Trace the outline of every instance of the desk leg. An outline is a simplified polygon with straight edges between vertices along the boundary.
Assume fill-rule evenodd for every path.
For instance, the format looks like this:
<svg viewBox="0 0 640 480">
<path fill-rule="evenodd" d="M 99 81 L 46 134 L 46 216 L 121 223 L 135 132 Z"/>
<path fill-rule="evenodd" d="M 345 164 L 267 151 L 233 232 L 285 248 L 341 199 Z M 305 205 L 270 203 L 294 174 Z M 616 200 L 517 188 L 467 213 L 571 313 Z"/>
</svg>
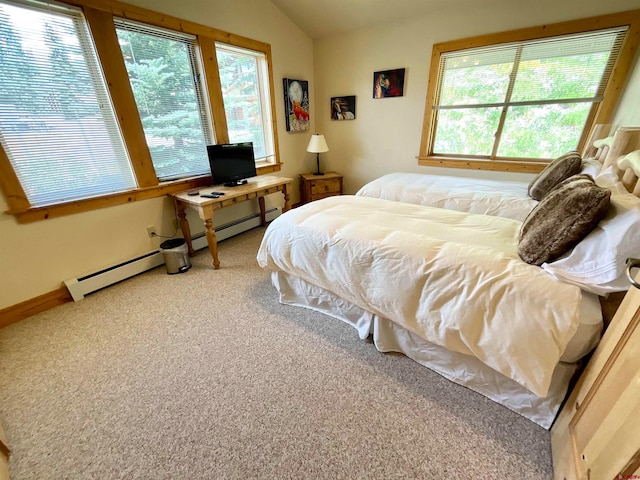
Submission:
<svg viewBox="0 0 640 480">
<path fill-rule="evenodd" d="M 284 202 L 283 213 L 289 210 L 290 210 L 290 199 L 287 184 L 284 184 L 283 187 L 282 191 L 284 198 Z"/>
<path fill-rule="evenodd" d="M 188 221 L 186 217 L 186 211 L 187 205 L 184 204 L 176 200 L 176 208 L 180 226 L 183 236 L 187 244 L 189 257 L 193 257 L 195 254 L 192 244 L 190 228 Z"/>
<path fill-rule="evenodd" d="M 263 227 L 267 227 L 266 214 L 265 200 L 264 196 L 259 196 L 258 199 L 261 217 L 261 226 Z"/>
<path fill-rule="evenodd" d="M 213 227 L 213 220 L 210 218 L 206 218 L 204 221 L 206 232 L 205 232 L 210 252 L 212 256 L 214 269 L 220 269 L 220 263 L 218 257 L 218 252 L 217 241 L 215 231 Z"/>
</svg>

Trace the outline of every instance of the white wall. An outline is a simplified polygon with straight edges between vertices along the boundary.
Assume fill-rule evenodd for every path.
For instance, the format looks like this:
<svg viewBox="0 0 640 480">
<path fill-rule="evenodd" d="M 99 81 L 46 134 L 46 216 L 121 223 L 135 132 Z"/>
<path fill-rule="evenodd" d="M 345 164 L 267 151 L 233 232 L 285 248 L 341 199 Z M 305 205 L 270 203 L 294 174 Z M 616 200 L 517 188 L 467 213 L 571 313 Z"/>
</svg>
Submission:
<svg viewBox="0 0 640 480">
<path fill-rule="evenodd" d="M 528 180 L 531 175 L 425 167 L 418 166 L 416 157 L 419 151 L 429 68 L 433 44 L 462 38 L 628 10 L 638 8 L 638 0 L 611 0 L 605 3 L 599 0 L 529 1 L 499 0 L 490 2 L 477 2 L 477 6 L 464 8 L 450 7 L 434 14 L 327 38 L 315 43 L 315 76 L 316 120 L 320 132 L 325 135 L 330 151 L 321 155 L 327 167 L 345 174 L 345 191 L 352 194 L 365 183 L 383 174 L 396 171 L 448 174 L 479 177 L 496 176 L 502 178 Z M 373 71 L 406 67 L 404 97 L 372 99 Z M 356 95 L 356 121 L 336 121 L 330 119 L 329 106 L 331 96 Z M 639 125 L 637 104 L 640 96 L 640 72 L 636 69 L 628 95 L 623 96 L 626 108 L 619 109 L 619 119 Z"/>
<path fill-rule="evenodd" d="M 632 73 L 628 79 L 625 88 L 624 93 L 617 108 L 612 122 L 615 126 L 630 127 L 640 127 L 640 50 L 636 55 Z"/>
<path fill-rule="evenodd" d="M 63 281 L 144 254 L 157 248 L 161 240 L 147 238 L 146 226 L 155 225 L 161 234 L 170 235 L 174 232 L 173 210 L 172 203 L 166 198 L 158 198 L 34 223 L 21 225 L 11 216 L 4 213 L 0 214 L 0 310 L 61 287 Z M 279 175 L 295 178 L 300 171 L 310 168 L 314 159 L 304 151 L 310 134 L 289 134 L 285 131 L 282 80 L 283 76 L 313 80 L 313 45 L 311 39 L 269 2 L 261 0 L 184 0 L 177 2 L 170 0 L 135 0 L 136 5 L 214 27 L 271 44 L 272 49 L 279 141 L 281 157 L 285 163 Z M 221 210 L 214 220 L 217 225 L 257 211 L 257 202 L 245 202 L 245 204 Z M 193 235 L 204 230 L 196 215 L 190 215 Z M 267 206 L 282 205 L 282 194 L 275 194 L 268 197 Z M 9 210 L 5 200 L 0 194 L 0 213 Z M 294 185 L 293 200 L 298 201 L 297 189 Z"/>
</svg>

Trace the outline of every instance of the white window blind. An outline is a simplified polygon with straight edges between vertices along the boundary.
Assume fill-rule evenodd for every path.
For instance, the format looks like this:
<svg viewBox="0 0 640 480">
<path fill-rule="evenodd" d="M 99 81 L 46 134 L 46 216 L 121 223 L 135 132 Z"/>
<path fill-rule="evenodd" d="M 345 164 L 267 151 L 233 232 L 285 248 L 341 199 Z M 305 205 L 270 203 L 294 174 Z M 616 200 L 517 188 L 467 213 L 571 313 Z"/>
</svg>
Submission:
<svg viewBox="0 0 640 480">
<path fill-rule="evenodd" d="M 22 2 L 18 4 L 0 1 L 0 137 L 5 150 L 30 203 L 39 206 L 104 195 L 136 188 L 136 183 L 112 107 L 82 13 L 77 9 L 50 3 Z"/>
<path fill-rule="evenodd" d="M 210 172 L 206 145 L 212 143 L 211 125 L 203 99 L 198 65 L 195 58 L 195 40 L 194 36 L 116 18 L 117 33 L 147 141 L 158 178 L 162 180 L 181 178 Z"/>
<path fill-rule="evenodd" d="M 230 142 L 253 142 L 254 152 L 257 161 L 273 160 L 275 153 L 271 117 L 270 90 L 266 56 L 262 53 L 216 42 L 216 51 Z"/>
<path fill-rule="evenodd" d="M 437 97 L 434 107 L 437 111 L 437 128 L 433 150 L 433 154 L 462 155 L 495 158 L 521 157 L 526 158 L 553 158 L 569 150 L 576 148 L 593 104 L 601 101 L 628 27 L 622 27 L 585 33 L 442 53 L 439 67 Z"/>
</svg>

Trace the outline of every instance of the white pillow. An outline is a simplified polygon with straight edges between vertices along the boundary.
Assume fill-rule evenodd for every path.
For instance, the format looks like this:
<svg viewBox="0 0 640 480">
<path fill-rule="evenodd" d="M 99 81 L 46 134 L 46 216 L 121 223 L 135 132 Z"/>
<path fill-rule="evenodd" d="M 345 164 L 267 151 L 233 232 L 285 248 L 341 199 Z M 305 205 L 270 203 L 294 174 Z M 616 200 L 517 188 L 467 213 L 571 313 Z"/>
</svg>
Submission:
<svg viewBox="0 0 640 480">
<path fill-rule="evenodd" d="M 583 158 L 582 160 L 580 173 L 585 174 L 589 174 L 594 178 L 601 172 L 602 165 L 599 161 L 592 157 L 588 158 Z"/>
<path fill-rule="evenodd" d="M 576 285 L 587 291 L 602 295 L 612 292 L 628 290 L 629 284 L 625 274 L 626 266 L 626 259 L 630 257 L 640 257 L 640 198 L 628 193 L 613 171 L 609 168 L 596 177 L 596 185 L 611 188 L 610 209 L 604 220 L 566 255 L 552 262 L 541 264 L 543 269 L 559 280 Z"/>
</svg>

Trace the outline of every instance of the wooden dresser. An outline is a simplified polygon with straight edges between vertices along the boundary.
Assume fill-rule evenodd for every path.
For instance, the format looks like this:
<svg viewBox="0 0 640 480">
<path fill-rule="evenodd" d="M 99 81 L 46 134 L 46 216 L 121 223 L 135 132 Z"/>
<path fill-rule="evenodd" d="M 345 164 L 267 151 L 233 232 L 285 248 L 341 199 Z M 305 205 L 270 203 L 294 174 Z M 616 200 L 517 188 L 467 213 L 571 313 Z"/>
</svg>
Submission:
<svg viewBox="0 0 640 480">
<path fill-rule="evenodd" d="M 309 173 L 300 174 L 300 182 L 301 202 L 302 204 L 327 197 L 342 194 L 343 184 L 343 175 L 336 172 L 325 172 L 324 175 L 316 175 Z"/>
</svg>

